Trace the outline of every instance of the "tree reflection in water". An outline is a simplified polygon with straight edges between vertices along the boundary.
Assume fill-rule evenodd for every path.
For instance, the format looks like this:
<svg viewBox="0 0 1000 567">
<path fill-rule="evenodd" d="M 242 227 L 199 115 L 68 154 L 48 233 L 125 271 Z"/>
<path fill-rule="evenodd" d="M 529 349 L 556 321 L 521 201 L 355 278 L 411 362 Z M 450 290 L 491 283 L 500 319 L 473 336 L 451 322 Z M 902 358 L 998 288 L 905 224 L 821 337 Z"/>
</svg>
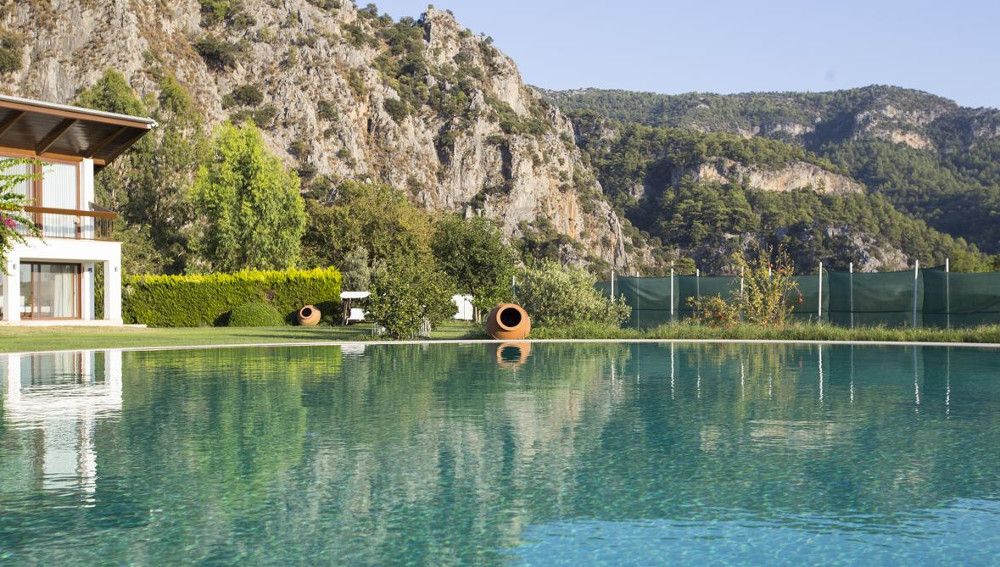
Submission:
<svg viewBox="0 0 1000 567">
<path fill-rule="evenodd" d="M 43 562 L 88 561 L 276 564 L 311 561 L 357 564 L 507 562 L 535 526 L 596 522 L 768 522 L 799 530 L 905 531 L 913 517 L 944 509 L 958 499 L 993 499 L 1000 491 L 995 440 L 1000 427 L 997 352 L 905 347 L 648 343 L 534 344 L 529 347 L 489 344 L 193 350 L 120 353 L 120 409 L 76 419 L 76 432 L 86 429 L 94 466 L 76 466 L 77 485 L 47 486 L 44 466 L 53 450 L 46 420 L 32 424 L 10 401 L 28 396 L 8 377 L 0 436 L 0 507 L 4 512 L 0 544 L 15 559 Z"/>
</svg>

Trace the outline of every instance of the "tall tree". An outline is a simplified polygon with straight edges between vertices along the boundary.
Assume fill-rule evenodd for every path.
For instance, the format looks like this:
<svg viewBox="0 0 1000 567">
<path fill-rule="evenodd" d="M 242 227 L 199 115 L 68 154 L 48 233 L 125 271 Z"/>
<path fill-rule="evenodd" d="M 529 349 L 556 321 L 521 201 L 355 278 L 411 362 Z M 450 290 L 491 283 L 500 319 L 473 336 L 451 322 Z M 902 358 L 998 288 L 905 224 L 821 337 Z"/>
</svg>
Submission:
<svg viewBox="0 0 1000 567">
<path fill-rule="evenodd" d="M 236 271 L 244 269 L 284 269 L 295 265 L 299 257 L 301 239 L 305 230 L 306 219 L 298 174 L 282 166 L 278 158 L 267 151 L 259 130 L 251 122 L 238 127 L 226 122 L 217 131 L 211 156 L 199 169 L 192 191 L 192 201 L 200 216 L 195 222 L 193 247 L 200 269 L 218 271 Z"/>
<path fill-rule="evenodd" d="M 436 224 L 436 231 L 431 244 L 434 255 L 442 269 L 455 283 L 461 292 L 473 296 L 473 303 L 477 310 L 488 310 L 511 295 L 510 278 L 515 268 L 516 254 L 504 241 L 500 230 L 494 223 L 483 217 L 464 218 L 453 214 L 442 217 Z"/>
<path fill-rule="evenodd" d="M 309 226 L 304 241 L 306 263 L 315 266 L 343 266 L 348 255 L 359 248 L 367 250 L 369 262 L 394 261 L 425 262 L 433 260 L 430 245 L 434 229 L 430 216 L 409 202 L 404 193 L 388 185 L 347 181 L 338 187 L 332 204 L 324 204 L 311 199 L 308 204 Z"/>
<path fill-rule="evenodd" d="M 142 103 L 121 73 L 112 69 L 106 71 L 98 81 L 79 95 L 76 103 L 88 108 L 142 116 L 150 114 L 158 121 L 160 127 L 143 138 L 125 154 L 103 170 L 96 178 L 96 202 L 119 212 L 121 221 L 116 226 L 116 239 L 123 243 L 123 262 L 127 273 L 161 272 L 178 273 L 185 270 L 187 245 L 183 228 L 189 224 L 192 216 L 191 205 L 187 198 L 201 157 L 209 151 L 202 117 L 195 108 L 187 91 L 170 72 L 154 70 L 158 78 L 159 96 Z"/>
</svg>

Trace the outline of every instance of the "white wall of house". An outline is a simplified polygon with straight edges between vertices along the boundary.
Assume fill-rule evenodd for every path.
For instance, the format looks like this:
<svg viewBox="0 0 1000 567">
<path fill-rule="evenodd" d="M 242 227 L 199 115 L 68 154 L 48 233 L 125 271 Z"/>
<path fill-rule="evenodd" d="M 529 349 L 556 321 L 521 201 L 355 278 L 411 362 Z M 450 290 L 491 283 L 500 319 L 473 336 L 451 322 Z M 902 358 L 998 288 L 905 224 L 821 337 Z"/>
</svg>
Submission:
<svg viewBox="0 0 1000 567">
<path fill-rule="evenodd" d="M 49 236 L 41 238 L 28 237 L 25 244 L 16 244 L 6 258 L 6 274 L 2 275 L 2 300 L 0 304 L 3 324 L 17 324 L 22 322 L 21 273 L 27 263 L 81 264 L 79 297 L 80 305 L 80 319 L 43 321 L 48 324 L 57 323 L 72 324 L 77 321 L 95 321 L 95 271 L 98 265 L 104 266 L 104 287 L 103 324 L 122 325 L 121 284 L 121 244 L 117 242 L 89 240 L 86 228 L 82 238 L 64 238 Z M 80 186 L 79 209 L 87 210 L 94 199 L 94 162 L 85 158 L 79 166 Z M 43 197 L 47 201 L 60 201 L 52 192 L 61 191 L 76 193 L 77 188 L 46 184 Z"/>
</svg>

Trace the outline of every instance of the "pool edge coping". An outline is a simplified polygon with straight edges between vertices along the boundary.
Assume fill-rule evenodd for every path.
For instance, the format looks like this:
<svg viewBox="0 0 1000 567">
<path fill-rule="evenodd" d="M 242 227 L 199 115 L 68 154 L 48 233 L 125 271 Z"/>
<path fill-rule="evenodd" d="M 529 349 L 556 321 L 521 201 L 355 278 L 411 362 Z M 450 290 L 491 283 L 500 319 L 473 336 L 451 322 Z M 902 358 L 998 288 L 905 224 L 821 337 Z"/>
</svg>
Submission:
<svg viewBox="0 0 1000 567">
<path fill-rule="evenodd" d="M 347 345 L 356 346 L 459 344 L 509 344 L 513 343 L 552 344 L 566 343 L 575 344 L 604 344 L 627 343 L 654 344 L 766 344 L 895 346 L 945 347 L 987 349 L 1000 349 L 1000 343 L 934 342 L 906 341 L 851 341 L 795 339 L 787 340 L 769 339 L 573 339 L 527 339 L 516 341 L 507 341 L 488 339 L 447 339 L 427 340 L 331 341 L 279 342 L 257 343 L 131 347 L 109 347 L 32 351 L 23 351 L 0 353 L 0 356 L 6 356 L 118 350 L 122 352 L 153 351 L 241 348 L 318 347 L 343 346 Z"/>
</svg>

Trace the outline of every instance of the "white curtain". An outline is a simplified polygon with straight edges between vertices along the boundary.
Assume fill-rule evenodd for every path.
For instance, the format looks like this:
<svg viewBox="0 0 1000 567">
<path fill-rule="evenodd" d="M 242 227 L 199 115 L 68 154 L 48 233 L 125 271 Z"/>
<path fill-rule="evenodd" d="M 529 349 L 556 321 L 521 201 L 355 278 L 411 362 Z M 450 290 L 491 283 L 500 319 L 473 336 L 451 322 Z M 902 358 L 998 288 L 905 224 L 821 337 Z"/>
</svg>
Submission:
<svg viewBox="0 0 1000 567">
<path fill-rule="evenodd" d="M 80 209 L 78 179 L 79 168 L 78 164 L 55 163 L 43 163 L 42 200 L 41 206 L 52 208 L 71 209 Z M 69 238 L 75 238 L 77 218 L 72 216 L 47 214 L 42 216 L 46 236 Z"/>
<path fill-rule="evenodd" d="M 78 289 L 76 282 L 76 270 L 74 265 L 53 265 L 55 269 L 51 276 L 53 280 L 53 295 L 51 299 L 53 313 L 50 317 L 63 318 L 72 318 L 77 316 L 76 302 Z"/>
<path fill-rule="evenodd" d="M 2 170 L 4 175 L 30 175 L 32 172 L 32 165 L 28 162 L 11 166 Z M 13 190 L 18 193 L 30 198 L 33 194 L 31 180 L 25 180 L 14 186 Z M 13 161 L 13 158 L 4 157 L 0 157 L 1 162 Z"/>
</svg>

